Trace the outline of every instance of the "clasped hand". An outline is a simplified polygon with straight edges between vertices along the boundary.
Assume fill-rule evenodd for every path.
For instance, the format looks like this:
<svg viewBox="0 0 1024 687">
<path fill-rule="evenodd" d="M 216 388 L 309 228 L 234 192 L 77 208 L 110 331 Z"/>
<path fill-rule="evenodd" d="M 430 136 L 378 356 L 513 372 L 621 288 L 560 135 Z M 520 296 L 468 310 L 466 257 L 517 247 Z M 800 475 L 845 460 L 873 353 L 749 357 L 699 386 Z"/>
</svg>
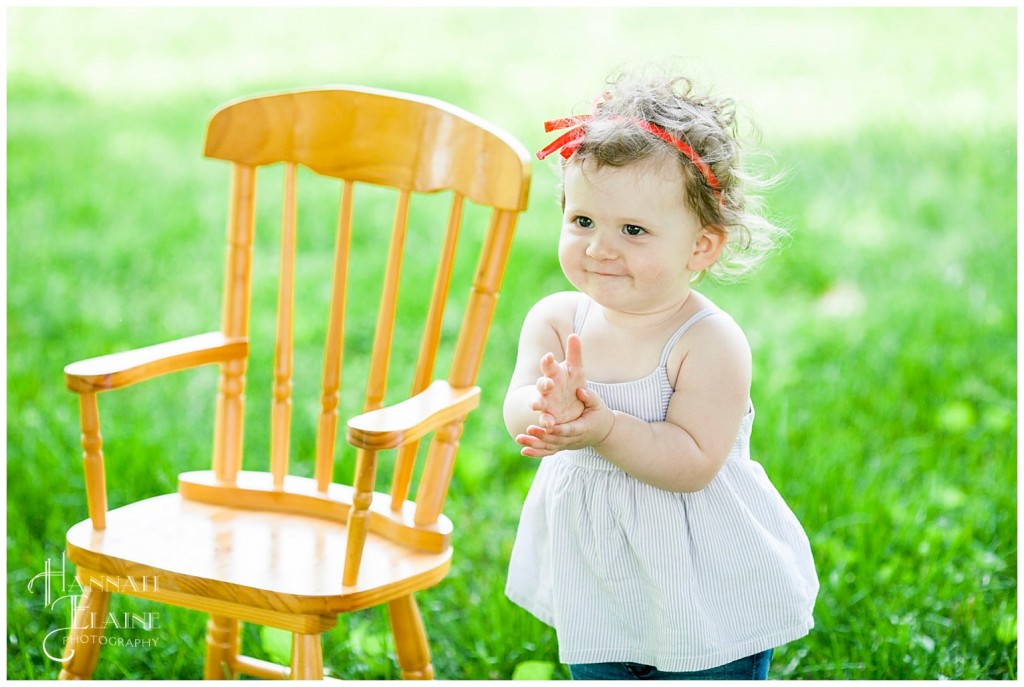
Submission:
<svg viewBox="0 0 1024 687">
<path fill-rule="evenodd" d="M 525 456 L 541 458 L 563 450 L 574 450 L 598 444 L 610 434 L 614 421 L 614 415 L 595 392 L 587 388 L 583 364 L 581 340 L 576 334 L 570 334 L 566 342 L 566 359 L 559 364 L 552 353 L 545 354 L 540 361 L 541 375 L 536 384 L 536 392 L 529 407 L 539 413 L 538 424 L 529 426 L 524 434 L 517 435 L 515 440 L 524 447 L 520 452 Z"/>
</svg>

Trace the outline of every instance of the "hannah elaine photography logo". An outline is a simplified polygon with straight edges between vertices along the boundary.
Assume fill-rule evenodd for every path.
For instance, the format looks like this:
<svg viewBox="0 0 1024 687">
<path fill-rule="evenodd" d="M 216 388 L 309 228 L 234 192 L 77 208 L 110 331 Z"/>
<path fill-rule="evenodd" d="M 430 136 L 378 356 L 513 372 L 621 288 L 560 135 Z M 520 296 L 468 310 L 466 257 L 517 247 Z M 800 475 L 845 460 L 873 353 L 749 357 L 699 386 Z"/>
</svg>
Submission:
<svg viewBox="0 0 1024 687">
<path fill-rule="evenodd" d="M 65 554 L 61 553 L 59 568 L 49 558 L 44 562 L 43 570 L 30 579 L 27 586 L 29 592 L 38 594 L 41 588 L 45 607 L 56 613 L 67 611 L 68 624 L 48 632 L 42 642 L 43 653 L 51 660 L 65 662 L 73 656 L 73 651 L 63 657 L 64 649 L 73 630 L 95 630 L 90 634 L 83 635 L 80 641 L 84 643 L 139 647 L 157 646 L 157 637 L 140 637 L 136 634 L 160 628 L 160 612 L 120 613 L 109 611 L 103 613 L 81 612 L 81 600 L 86 587 L 117 593 L 155 591 L 159 589 L 158 577 L 144 576 L 98 576 L 85 578 L 80 582 L 72 571 L 68 570 Z"/>
</svg>

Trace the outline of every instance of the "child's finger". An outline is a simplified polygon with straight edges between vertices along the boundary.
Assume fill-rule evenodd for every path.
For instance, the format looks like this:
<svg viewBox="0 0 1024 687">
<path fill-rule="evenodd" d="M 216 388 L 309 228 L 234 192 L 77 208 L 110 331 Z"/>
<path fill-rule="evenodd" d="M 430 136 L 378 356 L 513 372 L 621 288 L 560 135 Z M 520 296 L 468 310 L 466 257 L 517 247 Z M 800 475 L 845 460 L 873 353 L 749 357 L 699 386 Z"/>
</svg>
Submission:
<svg viewBox="0 0 1024 687">
<path fill-rule="evenodd" d="M 547 429 L 545 437 L 556 437 L 560 440 L 564 441 L 580 434 L 581 433 L 580 424 L 581 420 L 577 420 L 559 424 Z"/>
<path fill-rule="evenodd" d="M 585 409 L 590 410 L 600 409 L 604 403 L 597 394 L 591 389 L 581 387 L 577 389 L 577 397 L 584 405 Z"/>
<path fill-rule="evenodd" d="M 522 446 L 521 455 L 532 457 L 544 457 L 552 454 L 556 451 L 545 442 L 538 438 L 530 435 L 523 434 L 516 436 L 515 441 Z"/>
<path fill-rule="evenodd" d="M 568 336 L 566 343 L 566 357 L 565 361 L 567 365 L 573 368 L 581 370 L 583 367 L 582 346 L 580 337 L 574 333 Z"/>
<path fill-rule="evenodd" d="M 525 435 L 538 438 L 543 439 L 547 432 L 547 428 L 540 426 L 535 425 L 531 425 L 526 428 Z"/>
<path fill-rule="evenodd" d="M 559 367 L 554 355 L 549 352 L 542 357 L 540 363 L 540 369 L 543 377 L 553 377 L 558 371 Z"/>
<path fill-rule="evenodd" d="M 521 451 L 522 456 L 534 458 L 543 458 L 554 454 L 556 452 L 554 451 L 530 448 L 525 446 Z"/>
<path fill-rule="evenodd" d="M 536 448 L 541 441 L 537 437 L 527 434 L 520 434 L 515 437 L 516 444 L 517 443 L 527 447 Z"/>
</svg>

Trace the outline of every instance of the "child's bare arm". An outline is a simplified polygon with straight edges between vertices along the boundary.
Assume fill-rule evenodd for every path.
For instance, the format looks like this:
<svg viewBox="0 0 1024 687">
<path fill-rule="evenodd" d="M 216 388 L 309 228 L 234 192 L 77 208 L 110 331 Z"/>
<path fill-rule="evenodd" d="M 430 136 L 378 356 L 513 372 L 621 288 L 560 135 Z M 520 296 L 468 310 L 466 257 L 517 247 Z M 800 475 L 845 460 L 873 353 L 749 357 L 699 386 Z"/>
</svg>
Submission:
<svg viewBox="0 0 1024 687">
<path fill-rule="evenodd" d="M 525 433 L 529 427 L 539 425 L 549 426 L 577 418 L 582 411 L 582 403 L 575 399 L 575 388 L 566 393 L 565 389 L 575 383 L 586 383 L 581 371 L 567 370 L 564 364 L 558 364 L 557 359 L 566 357 L 567 343 L 563 341 L 567 332 L 571 332 L 578 294 L 572 293 L 558 293 L 541 300 L 528 314 L 521 333 L 517 360 L 504 404 L 504 417 L 507 429 L 513 438 Z"/>
<path fill-rule="evenodd" d="M 580 419 L 548 429 L 530 428 L 528 439 L 520 442 L 527 446 L 526 455 L 547 455 L 562 450 L 591 446 L 600 454 L 640 480 L 670 491 L 696 491 L 706 486 L 721 468 L 736 438 L 741 420 L 748 410 L 750 381 L 750 353 L 745 337 L 732 320 L 726 317 L 714 317 L 692 330 L 665 422 L 648 423 L 631 415 L 609 410 L 595 393 L 584 390 L 579 396 L 585 407 Z"/>
</svg>

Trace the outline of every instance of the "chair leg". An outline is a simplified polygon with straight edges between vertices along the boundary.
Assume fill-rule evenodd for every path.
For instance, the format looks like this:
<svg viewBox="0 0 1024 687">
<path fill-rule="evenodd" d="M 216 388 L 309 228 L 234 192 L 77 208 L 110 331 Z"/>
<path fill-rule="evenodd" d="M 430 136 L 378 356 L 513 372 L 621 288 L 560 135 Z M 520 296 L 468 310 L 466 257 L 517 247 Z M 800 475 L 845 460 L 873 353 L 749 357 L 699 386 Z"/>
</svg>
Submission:
<svg viewBox="0 0 1024 687">
<path fill-rule="evenodd" d="M 217 615 L 211 615 L 207 625 L 207 649 L 204 672 L 204 679 L 213 680 L 234 679 L 236 676 L 232 666 L 233 661 L 239 652 L 239 633 L 240 621 L 230 617 Z"/>
<path fill-rule="evenodd" d="M 389 614 L 396 646 L 396 651 L 403 679 L 410 680 L 416 679 L 429 680 L 434 678 L 434 671 L 430 659 L 429 647 L 423 623 L 413 595 L 411 594 L 389 602 Z"/>
<path fill-rule="evenodd" d="M 293 633 L 291 679 L 296 680 L 323 680 L 323 660 L 321 640 L 319 634 L 307 634 Z"/>
<path fill-rule="evenodd" d="M 78 602 L 70 635 L 69 635 L 62 660 L 63 666 L 59 676 L 60 680 L 90 679 L 97 665 L 104 628 L 104 621 L 109 610 L 110 593 L 103 590 L 89 587 L 84 590 Z"/>
</svg>

